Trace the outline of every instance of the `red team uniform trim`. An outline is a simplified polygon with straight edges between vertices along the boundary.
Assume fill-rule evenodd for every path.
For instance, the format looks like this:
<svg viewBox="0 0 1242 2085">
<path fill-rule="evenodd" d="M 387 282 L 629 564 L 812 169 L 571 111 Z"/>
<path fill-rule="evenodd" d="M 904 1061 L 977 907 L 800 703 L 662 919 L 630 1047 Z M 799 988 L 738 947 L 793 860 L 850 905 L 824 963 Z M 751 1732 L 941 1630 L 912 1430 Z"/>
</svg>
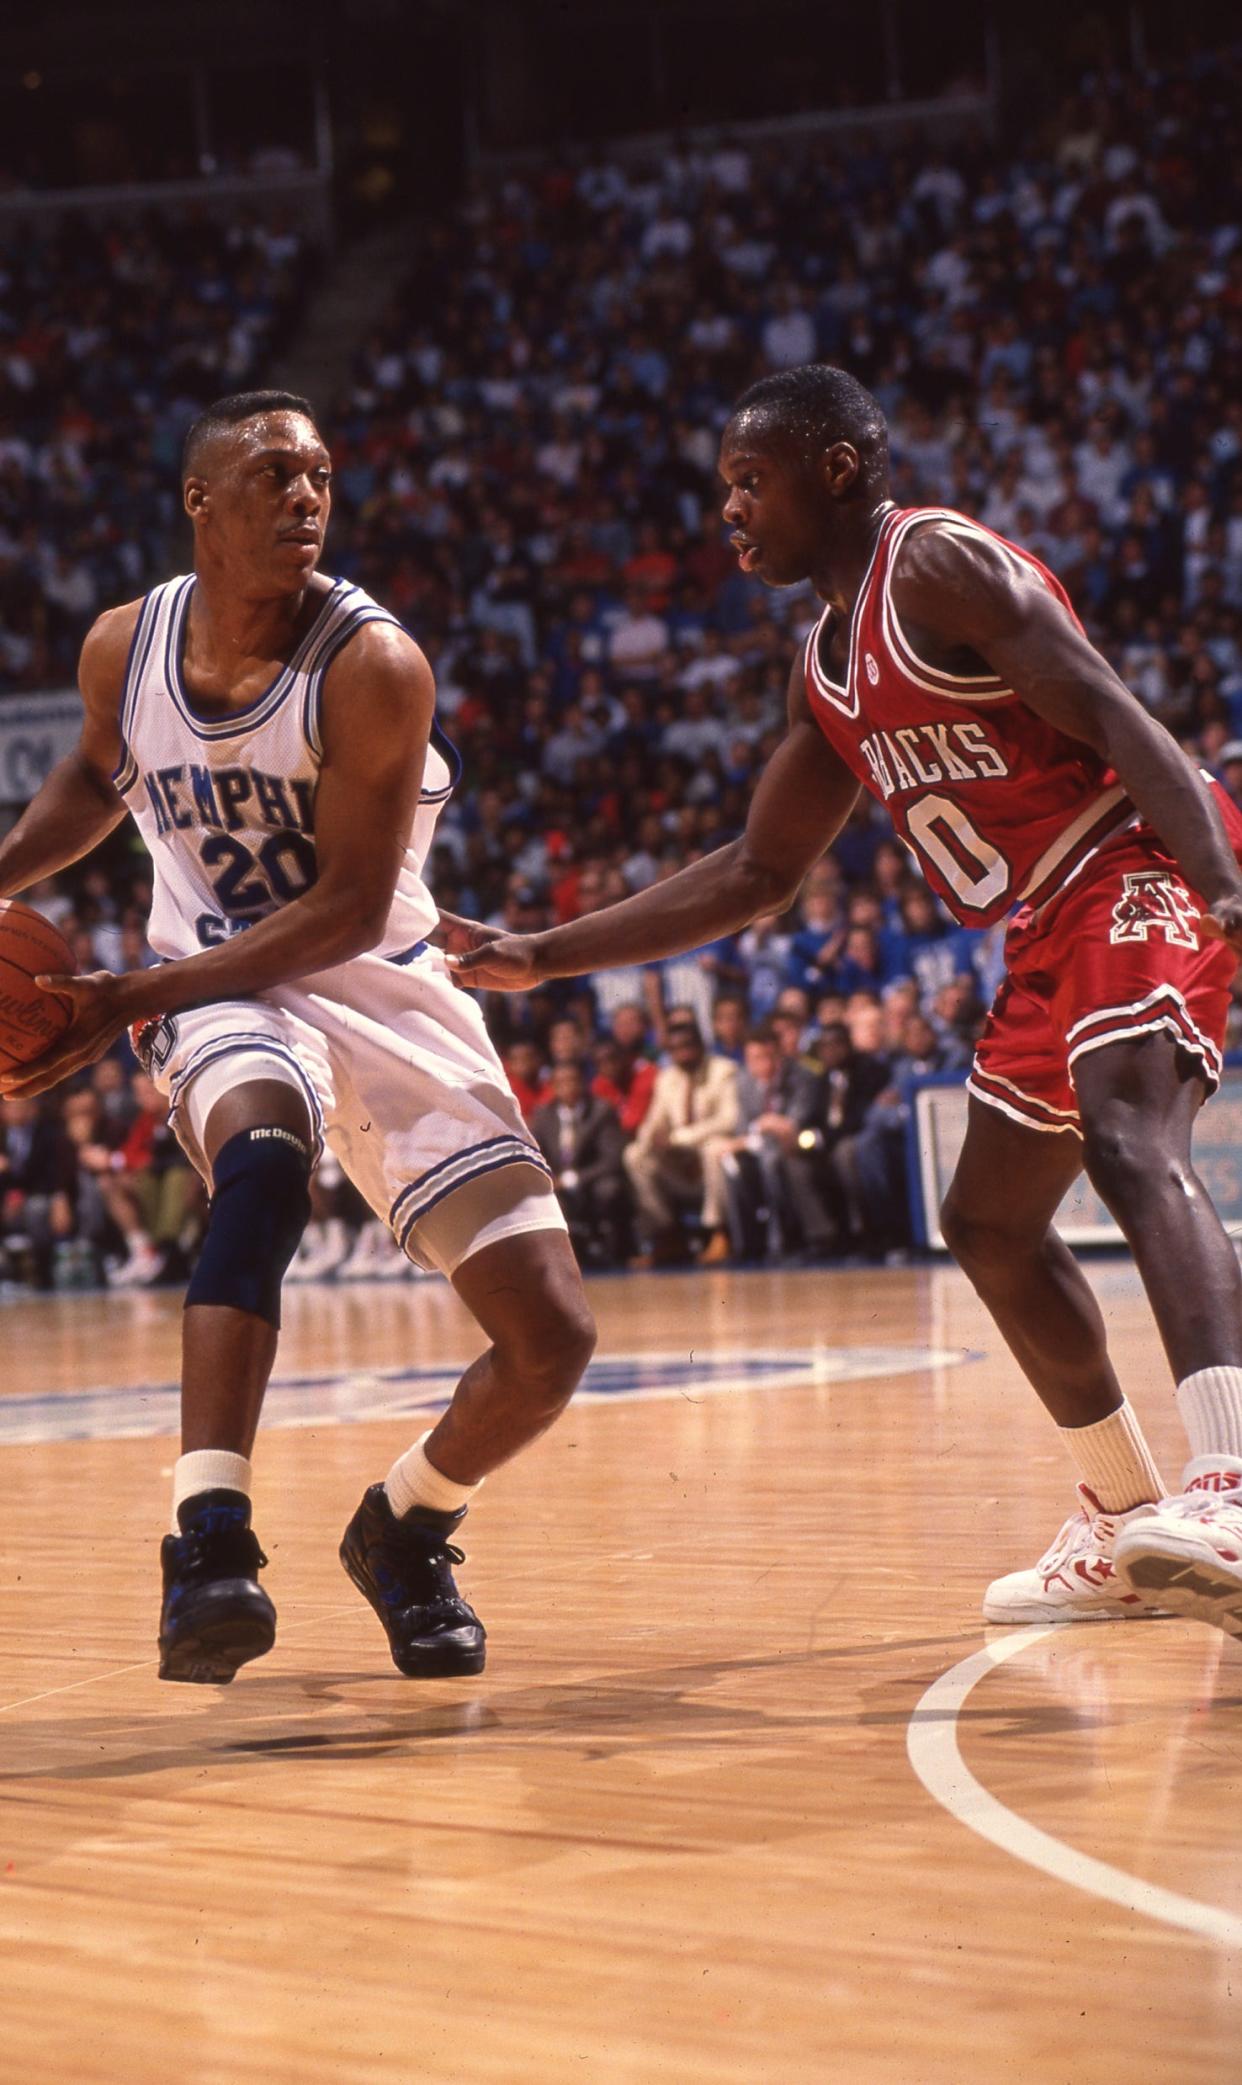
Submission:
<svg viewBox="0 0 1242 2085">
<path fill-rule="evenodd" d="M 827 609 L 808 640 L 805 667 L 810 711 L 846 765 L 887 809 L 928 883 L 959 922 L 984 928 L 1019 906 L 1005 940 L 1007 976 L 987 1021 L 969 1084 L 973 1093 L 1029 1128 L 1078 1133 L 1072 1066 L 1084 1052 L 1124 1038 L 1163 1030 L 1194 1056 L 1211 1088 L 1217 1083 L 1236 956 L 1219 941 L 1199 946 L 1193 922 L 1204 906 L 1152 829 L 1140 819 L 1111 768 L 1088 747 L 1044 721 L 993 673 L 956 677 L 918 659 L 900 627 L 889 590 L 895 552 L 911 529 L 935 520 L 956 534 L 984 536 L 1036 575 L 1071 616 L 1075 614 L 1060 581 L 1030 553 L 950 509 L 896 509 L 883 524 L 854 612 L 845 683 L 833 681 L 825 663 L 834 611 Z M 1231 842 L 1242 859 L 1242 819 L 1222 791 L 1215 792 Z"/>
</svg>

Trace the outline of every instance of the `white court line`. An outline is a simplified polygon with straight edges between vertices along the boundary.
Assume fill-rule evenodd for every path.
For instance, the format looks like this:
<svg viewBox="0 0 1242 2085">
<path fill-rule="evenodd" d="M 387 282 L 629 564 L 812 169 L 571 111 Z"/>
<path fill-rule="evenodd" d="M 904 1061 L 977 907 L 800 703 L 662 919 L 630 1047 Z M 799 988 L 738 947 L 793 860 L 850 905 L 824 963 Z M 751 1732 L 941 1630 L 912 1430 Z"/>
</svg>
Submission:
<svg viewBox="0 0 1242 2085">
<path fill-rule="evenodd" d="M 999 1801 L 978 1782 L 965 1763 L 958 1744 L 957 1719 L 971 1692 L 994 1668 L 1055 1632 L 1046 1627 L 1018 1629 L 956 1664 L 928 1687 L 912 1714 L 907 1733 L 907 1751 L 913 1771 L 933 1798 L 961 1823 L 1009 1855 L 1077 1889 L 1229 1949 L 1242 1949 L 1242 1917 L 1148 1882 L 1082 1852 L 1037 1827 Z"/>
</svg>

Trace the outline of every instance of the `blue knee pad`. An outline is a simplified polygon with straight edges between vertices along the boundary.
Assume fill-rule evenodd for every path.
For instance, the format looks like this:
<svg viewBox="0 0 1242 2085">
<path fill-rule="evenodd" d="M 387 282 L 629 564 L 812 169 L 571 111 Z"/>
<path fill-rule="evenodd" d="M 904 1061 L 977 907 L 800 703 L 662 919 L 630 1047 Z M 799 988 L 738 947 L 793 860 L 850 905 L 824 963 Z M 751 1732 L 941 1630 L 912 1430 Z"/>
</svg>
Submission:
<svg viewBox="0 0 1242 2085">
<path fill-rule="evenodd" d="M 205 1241 L 185 1297 L 186 1305 L 222 1305 L 257 1315 L 279 1330 L 281 1283 L 310 1217 L 311 1153 L 303 1139 L 285 1127 L 268 1125 L 249 1128 L 231 1137 L 217 1154 L 213 1169 L 214 1186 Z"/>
</svg>

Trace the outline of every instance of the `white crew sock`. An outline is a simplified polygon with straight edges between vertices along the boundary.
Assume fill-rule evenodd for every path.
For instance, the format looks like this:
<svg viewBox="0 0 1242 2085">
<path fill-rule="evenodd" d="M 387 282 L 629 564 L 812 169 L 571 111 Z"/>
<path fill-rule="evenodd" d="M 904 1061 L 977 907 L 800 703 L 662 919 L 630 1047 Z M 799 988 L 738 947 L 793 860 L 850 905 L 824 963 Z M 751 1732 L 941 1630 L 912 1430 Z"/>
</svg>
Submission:
<svg viewBox="0 0 1242 2085">
<path fill-rule="evenodd" d="M 1178 1409 L 1187 1433 L 1193 1461 L 1212 1456 L 1217 1462 L 1242 1460 L 1242 1369 L 1231 1365 L 1201 1369 L 1180 1382 L 1175 1392 Z"/>
<path fill-rule="evenodd" d="M 1104 1419 L 1083 1428 L 1061 1428 L 1061 1436 L 1081 1478 L 1107 1512 L 1118 1513 L 1143 1503 L 1156 1501 L 1166 1495 L 1166 1487 L 1152 1457 L 1138 1421 L 1127 1400 Z"/>
<path fill-rule="evenodd" d="M 430 1430 L 396 1461 L 384 1479 L 384 1487 L 393 1514 L 399 1519 L 417 1505 L 440 1512 L 454 1512 L 470 1503 L 479 1484 L 459 1484 L 443 1475 L 427 1458 L 424 1445 L 430 1437 Z"/>
<path fill-rule="evenodd" d="M 181 1533 L 177 1510 L 185 1501 L 205 1491 L 217 1489 L 228 1489 L 250 1497 L 252 1476 L 250 1460 L 230 1451 L 207 1449 L 182 1454 L 174 1465 L 171 1529 L 173 1533 Z"/>
</svg>

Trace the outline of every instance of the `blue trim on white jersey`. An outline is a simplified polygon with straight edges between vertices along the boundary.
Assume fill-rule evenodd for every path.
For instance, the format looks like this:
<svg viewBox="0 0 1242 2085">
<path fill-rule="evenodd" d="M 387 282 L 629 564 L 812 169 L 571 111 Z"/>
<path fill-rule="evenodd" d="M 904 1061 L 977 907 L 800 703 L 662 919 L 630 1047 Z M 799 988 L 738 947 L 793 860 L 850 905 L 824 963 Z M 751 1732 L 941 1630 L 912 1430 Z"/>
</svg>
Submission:
<svg viewBox="0 0 1242 2085">
<path fill-rule="evenodd" d="M 138 779 L 139 770 L 130 747 L 130 740 L 138 689 L 144 675 L 158 620 L 160 604 L 167 587 L 161 586 L 153 590 L 144 597 L 132 634 L 124 669 L 118 715 L 118 724 L 121 742 L 121 758 L 113 772 L 112 781 L 120 793 L 125 793 Z M 141 639 L 142 643 L 141 658 L 135 663 Z"/>
<path fill-rule="evenodd" d="M 463 766 L 462 756 L 433 715 L 430 731 L 430 742 L 442 756 L 449 770 L 449 781 L 443 789 L 435 791 L 423 790 L 420 794 L 420 804 L 441 804 L 448 801 L 461 777 Z"/>
<path fill-rule="evenodd" d="M 169 619 L 165 648 L 166 684 L 179 713 L 196 737 L 205 742 L 221 741 L 248 732 L 271 720 L 304 669 L 307 656 L 325 634 L 325 624 L 331 624 L 344 581 L 334 580 L 320 604 L 308 631 L 265 691 L 243 708 L 215 720 L 196 715 L 181 674 L 185 629 L 195 578 L 192 574 L 184 582 Z"/>
<path fill-rule="evenodd" d="M 386 623 L 399 628 L 396 617 L 363 595 L 333 627 L 308 674 L 302 710 L 302 728 L 308 746 L 317 759 L 323 759 L 323 746 L 321 722 L 323 682 L 330 665 L 361 628 L 368 623 Z"/>
<path fill-rule="evenodd" d="M 413 1230 L 440 1201 L 473 1179 L 512 1164 L 526 1164 L 553 1180 L 552 1172 L 537 1145 L 511 1132 L 465 1148 L 438 1163 L 401 1191 L 390 1207 L 389 1224 L 404 1251 Z"/>
<path fill-rule="evenodd" d="M 551 1171 L 538 1155 L 527 1152 L 501 1155 L 489 1162 L 478 1165 L 446 1185 L 410 1219 L 399 1241 L 402 1251 L 411 1256 L 410 1243 L 414 1230 L 438 1204 L 465 1184 L 516 1164 L 525 1164 L 545 1175 L 550 1183 L 553 1178 Z"/>
<path fill-rule="evenodd" d="M 324 1118 L 322 1104 L 311 1079 L 289 1046 L 272 1037 L 253 1032 L 241 1032 L 209 1039 L 192 1052 L 181 1069 L 169 1082 L 169 1121 L 173 1122 L 191 1080 L 210 1066 L 235 1055 L 265 1055 L 285 1062 L 295 1074 L 308 1102 L 314 1136 L 313 1158 L 316 1164 L 322 1156 L 324 1147 Z"/>
</svg>

